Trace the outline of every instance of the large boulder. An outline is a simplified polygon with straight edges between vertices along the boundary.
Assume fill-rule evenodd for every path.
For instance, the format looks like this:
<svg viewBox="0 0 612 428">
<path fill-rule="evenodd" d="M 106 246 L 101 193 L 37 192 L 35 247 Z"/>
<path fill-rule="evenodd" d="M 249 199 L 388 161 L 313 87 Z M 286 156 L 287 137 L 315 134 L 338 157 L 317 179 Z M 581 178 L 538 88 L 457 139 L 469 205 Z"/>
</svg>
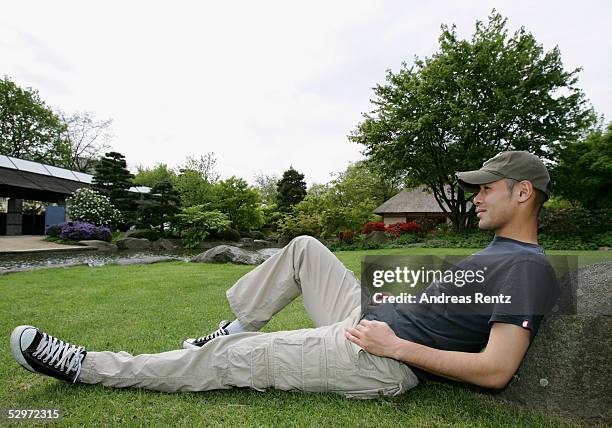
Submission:
<svg viewBox="0 0 612 428">
<path fill-rule="evenodd" d="M 127 237 L 129 238 L 124 238 L 117 241 L 116 244 L 119 249 L 132 250 L 147 250 L 151 249 L 152 243 L 148 239 L 142 238 L 133 238 Z"/>
<path fill-rule="evenodd" d="M 177 257 L 161 256 L 150 256 L 152 257 L 132 258 L 119 259 L 108 264 L 111 264 L 125 266 L 139 264 L 151 264 L 163 262 L 174 261 L 181 260 Z"/>
<path fill-rule="evenodd" d="M 217 263 L 225 263 L 229 262 L 233 263 L 242 264 L 255 265 L 263 263 L 269 256 L 254 252 L 246 251 L 238 247 L 227 245 L 219 245 L 196 256 L 191 259 L 192 262 Z"/>
<path fill-rule="evenodd" d="M 162 238 L 151 243 L 151 248 L 154 250 L 169 250 L 167 251 L 175 250 L 179 249 L 179 246 L 174 242 L 168 239 Z"/>
<path fill-rule="evenodd" d="M 83 240 L 78 242 L 81 244 L 90 247 L 92 247 L 99 251 L 115 251 L 119 248 L 116 245 L 109 243 L 105 241 L 97 240 Z"/>
<path fill-rule="evenodd" d="M 596 420 L 612 421 L 612 371 L 610 367 L 612 352 L 612 262 L 604 262 L 580 268 L 564 276 L 561 281 L 562 294 L 559 303 L 550 315 L 545 318 L 518 372 L 505 390 L 497 395 L 502 398 L 518 403 Z"/>
</svg>

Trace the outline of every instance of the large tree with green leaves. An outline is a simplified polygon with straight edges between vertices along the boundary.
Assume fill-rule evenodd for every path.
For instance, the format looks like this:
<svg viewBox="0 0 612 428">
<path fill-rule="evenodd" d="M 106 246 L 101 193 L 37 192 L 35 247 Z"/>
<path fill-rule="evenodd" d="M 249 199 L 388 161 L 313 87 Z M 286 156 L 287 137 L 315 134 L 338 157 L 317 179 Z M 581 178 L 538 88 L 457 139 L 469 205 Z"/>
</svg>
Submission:
<svg viewBox="0 0 612 428">
<path fill-rule="evenodd" d="M 455 27 L 442 26 L 439 51 L 424 60 L 416 58 L 413 66 L 404 65 L 398 73 L 387 71 L 387 83 L 374 87 L 374 110 L 367 114 L 350 137 L 352 141 L 365 146 L 364 154 L 377 163 L 384 174 L 403 177 L 410 186 L 424 184 L 431 190 L 441 208 L 449 213 L 455 227 L 461 231 L 474 215 L 474 207 L 468 208 L 469 197 L 458 187 L 454 175 L 456 171 L 477 169 L 487 159 L 504 150 L 527 150 L 550 162 L 555 160 L 554 146 L 577 138 L 592 123 L 594 115 L 582 92 L 577 86 L 579 68 L 569 71 L 564 70 L 558 47 L 546 52 L 533 36 L 522 27 L 510 36 L 506 27 L 507 20 L 493 10 L 486 24 L 477 21 L 475 32 L 470 40 L 462 40 L 457 36 Z"/>
<path fill-rule="evenodd" d="M 165 181 L 173 182 L 176 178 L 176 173 L 164 163 L 157 163 L 154 167 L 150 168 L 139 166 L 136 167 L 136 173 L 133 179 L 133 183 L 138 186 L 154 187 L 158 183 Z"/>
<path fill-rule="evenodd" d="M 276 198 L 279 211 L 284 212 L 290 212 L 296 204 L 303 200 L 306 195 L 306 184 L 304 180 L 304 175 L 297 171 L 291 166 L 288 170 L 284 172 L 282 177 L 277 184 L 277 193 Z"/>
<path fill-rule="evenodd" d="M 552 169 L 553 189 L 555 194 L 564 198 L 575 204 L 589 209 L 612 208 L 612 148 L 612 124 L 608 124 L 607 129 L 596 129 L 585 138 L 565 145 L 558 150 L 559 163 Z"/>
<path fill-rule="evenodd" d="M 37 91 L 31 88 L 24 89 L 16 85 L 9 77 L 5 76 L 0 82 L 0 154 L 6 155 L 63 167 L 70 167 L 71 147 L 67 133 L 67 126 L 45 103 L 40 97 Z"/>
<path fill-rule="evenodd" d="M 261 194 L 257 189 L 250 187 L 245 180 L 233 176 L 225 180 L 220 181 L 215 184 L 213 189 L 215 200 L 210 207 L 226 214 L 232 222 L 232 227 L 239 230 L 245 231 L 259 229 L 264 223 L 264 217 L 261 205 Z"/>
</svg>

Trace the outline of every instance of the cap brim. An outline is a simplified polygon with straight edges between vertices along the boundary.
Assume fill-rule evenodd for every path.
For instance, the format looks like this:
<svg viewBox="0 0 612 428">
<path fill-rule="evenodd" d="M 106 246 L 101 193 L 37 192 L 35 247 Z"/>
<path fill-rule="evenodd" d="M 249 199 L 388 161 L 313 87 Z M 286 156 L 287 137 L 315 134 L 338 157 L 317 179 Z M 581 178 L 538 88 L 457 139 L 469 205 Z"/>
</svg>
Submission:
<svg viewBox="0 0 612 428">
<path fill-rule="evenodd" d="M 456 175 L 458 182 L 459 186 L 465 191 L 471 193 L 477 193 L 480 189 L 479 185 L 495 182 L 505 177 L 483 170 L 473 170 L 475 171 L 457 172 Z"/>
</svg>

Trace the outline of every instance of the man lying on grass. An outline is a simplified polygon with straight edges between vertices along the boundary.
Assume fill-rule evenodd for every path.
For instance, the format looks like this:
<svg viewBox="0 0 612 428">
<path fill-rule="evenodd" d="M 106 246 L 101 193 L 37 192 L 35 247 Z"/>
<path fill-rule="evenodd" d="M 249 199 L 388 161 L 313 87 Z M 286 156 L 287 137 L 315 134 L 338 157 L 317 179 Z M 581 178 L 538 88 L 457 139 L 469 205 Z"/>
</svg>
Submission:
<svg viewBox="0 0 612 428">
<path fill-rule="evenodd" d="M 537 157 L 526 152 L 501 152 L 486 162 L 480 170 L 457 173 L 458 182 L 465 190 L 477 193 L 474 199 L 480 229 L 494 231 L 496 235 L 488 247 L 476 254 L 498 256 L 499 262 L 489 268 L 483 291 L 491 295 L 500 290 L 518 290 L 526 310 L 521 313 L 507 313 L 495 306 L 487 315 L 456 316 L 442 307 L 433 312 L 426 306 L 415 305 L 407 312 L 402 305 L 384 304 L 364 317 L 361 310 L 361 291 L 359 281 L 325 246 L 312 237 L 301 236 L 292 240 L 287 246 L 238 280 L 226 293 L 236 319 L 231 322 L 222 322 L 217 330 L 205 336 L 183 341 L 183 349 L 155 354 L 130 355 L 124 352 L 92 352 L 63 341 L 31 326 L 18 326 L 11 335 L 11 346 L 14 357 L 25 369 L 67 381 L 121 388 L 134 387 L 165 391 L 199 391 L 240 387 L 340 393 L 348 397 L 369 398 L 385 395 L 397 395 L 417 385 L 420 380 L 434 377 L 452 379 L 495 389 L 504 387 L 518 368 L 537 330 L 542 314 L 531 308 L 552 307 L 557 291 L 554 273 L 537 241 L 537 217 L 540 207 L 549 195 L 550 178 L 544 165 Z M 300 294 L 315 328 L 267 333 L 258 332 L 274 315 Z M 195 310 L 206 310 L 206 302 L 193 302 Z M 433 282 L 426 291 L 434 293 L 440 284 Z"/>
</svg>

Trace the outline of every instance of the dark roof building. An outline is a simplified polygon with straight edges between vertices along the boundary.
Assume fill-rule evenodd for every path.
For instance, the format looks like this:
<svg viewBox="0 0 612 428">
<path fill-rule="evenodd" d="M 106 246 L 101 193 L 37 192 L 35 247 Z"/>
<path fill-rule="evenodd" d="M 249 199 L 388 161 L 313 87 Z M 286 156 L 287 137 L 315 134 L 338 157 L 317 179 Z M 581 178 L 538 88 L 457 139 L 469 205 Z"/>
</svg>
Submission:
<svg viewBox="0 0 612 428">
<path fill-rule="evenodd" d="M 6 218 L 0 218 L 0 229 L 5 229 L 7 234 L 18 235 L 22 232 L 22 200 L 29 200 L 59 203 L 63 205 L 65 199 L 74 193 L 78 188 L 91 187 L 93 175 L 79 172 L 27 160 L 12 157 L 0 154 L 0 198 L 8 198 Z M 133 193 L 146 194 L 151 190 L 147 187 L 133 187 L 128 190 Z"/>
</svg>

